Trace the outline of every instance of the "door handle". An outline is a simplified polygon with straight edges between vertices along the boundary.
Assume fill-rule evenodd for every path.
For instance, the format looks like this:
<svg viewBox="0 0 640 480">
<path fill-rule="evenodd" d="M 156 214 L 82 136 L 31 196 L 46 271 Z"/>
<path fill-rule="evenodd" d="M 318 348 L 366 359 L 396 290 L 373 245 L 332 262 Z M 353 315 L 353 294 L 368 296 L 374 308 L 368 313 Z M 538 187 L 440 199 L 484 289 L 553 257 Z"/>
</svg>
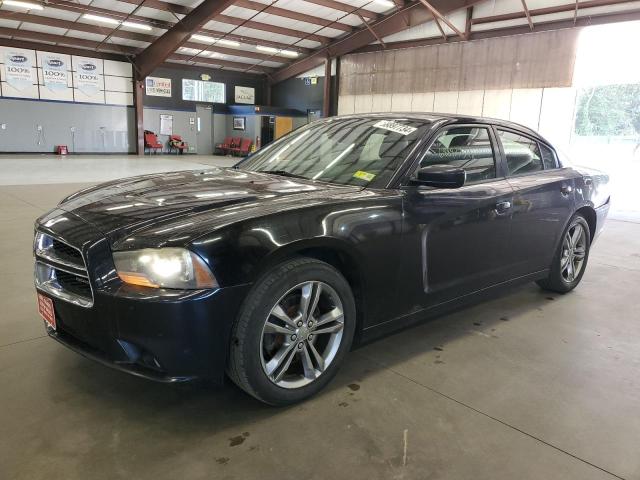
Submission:
<svg viewBox="0 0 640 480">
<path fill-rule="evenodd" d="M 497 203 L 495 209 L 496 213 L 501 214 L 505 213 L 505 212 L 511 208 L 511 202 L 507 201 L 502 201 Z"/>
<path fill-rule="evenodd" d="M 565 196 L 568 196 L 573 190 L 573 188 L 569 185 L 563 185 L 561 188 L 561 194 Z"/>
</svg>

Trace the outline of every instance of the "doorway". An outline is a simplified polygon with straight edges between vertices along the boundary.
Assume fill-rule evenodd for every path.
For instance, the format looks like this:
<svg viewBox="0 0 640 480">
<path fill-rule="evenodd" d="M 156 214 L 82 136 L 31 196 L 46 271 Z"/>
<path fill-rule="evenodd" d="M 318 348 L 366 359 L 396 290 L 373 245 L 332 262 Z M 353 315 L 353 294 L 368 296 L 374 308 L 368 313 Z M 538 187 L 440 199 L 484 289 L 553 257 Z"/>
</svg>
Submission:
<svg viewBox="0 0 640 480">
<path fill-rule="evenodd" d="M 213 112 L 211 105 L 196 105 L 196 146 L 198 154 L 211 155 L 213 152 L 213 146 L 212 142 L 213 134 L 212 120 Z"/>
</svg>

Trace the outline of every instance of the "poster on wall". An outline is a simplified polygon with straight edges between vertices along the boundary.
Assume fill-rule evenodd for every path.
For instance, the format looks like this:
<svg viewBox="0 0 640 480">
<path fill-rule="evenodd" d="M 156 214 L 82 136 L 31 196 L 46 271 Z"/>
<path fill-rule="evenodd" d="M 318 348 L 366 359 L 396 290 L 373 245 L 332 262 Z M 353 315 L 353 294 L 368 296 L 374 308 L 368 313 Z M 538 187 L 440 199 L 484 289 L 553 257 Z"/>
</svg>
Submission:
<svg viewBox="0 0 640 480">
<path fill-rule="evenodd" d="M 98 60 L 86 58 L 80 58 L 76 66 L 76 78 L 75 87 L 84 93 L 88 96 L 94 96 L 101 90 L 102 82 L 98 67 Z"/>
<path fill-rule="evenodd" d="M 233 117 L 233 130 L 245 130 L 245 126 L 246 118 L 244 117 Z"/>
<path fill-rule="evenodd" d="M 145 88 L 146 93 L 148 96 L 167 97 L 172 97 L 172 86 L 171 79 L 166 78 L 154 77 L 146 77 Z"/>
<path fill-rule="evenodd" d="M 192 101 L 210 103 L 225 103 L 225 84 L 223 83 L 204 81 L 189 79 L 182 79 L 182 99 L 186 101 Z"/>
<path fill-rule="evenodd" d="M 34 84 L 33 73 L 33 68 L 29 59 L 24 53 L 18 50 L 7 50 L 5 53 L 5 57 L 4 61 L 6 74 L 5 79 L 8 84 L 14 88 L 21 91 L 29 87 Z"/>
<path fill-rule="evenodd" d="M 235 86 L 235 103 L 248 104 L 255 104 L 255 89 L 251 87 Z"/>
<path fill-rule="evenodd" d="M 42 57 L 42 73 L 44 86 L 53 92 L 65 90 L 68 86 L 67 62 L 65 60 L 65 56 L 54 54 L 47 54 Z"/>
<path fill-rule="evenodd" d="M 173 135 L 173 116 L 166 114 L 160 114 L 160 135 Z"/>
</svg>

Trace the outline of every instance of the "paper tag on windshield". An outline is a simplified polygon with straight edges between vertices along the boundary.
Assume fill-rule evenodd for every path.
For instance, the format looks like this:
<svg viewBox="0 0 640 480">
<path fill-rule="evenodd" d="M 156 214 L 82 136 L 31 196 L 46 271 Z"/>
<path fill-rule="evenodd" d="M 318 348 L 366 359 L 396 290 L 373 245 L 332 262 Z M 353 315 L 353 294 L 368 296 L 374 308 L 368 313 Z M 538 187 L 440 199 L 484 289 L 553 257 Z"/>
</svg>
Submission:
<svg viewBox="0 0 640 480">
<path fill-rule="evenodd" d="M 372 174 L 367 172 L 362 171 L 358 171 L 353 174 L 353 177 L 357 178 L 361 180 L 370 181 L 372 181 L 376 174 Z"/>
<path fill-rule="evenodd" d="M 417 128 L 405 125 L 392 120 L 382 120 L 373 125 L 374 127 L 383 129 L 395 132 L 405 136 L 415 132 Z"/>
</svg>

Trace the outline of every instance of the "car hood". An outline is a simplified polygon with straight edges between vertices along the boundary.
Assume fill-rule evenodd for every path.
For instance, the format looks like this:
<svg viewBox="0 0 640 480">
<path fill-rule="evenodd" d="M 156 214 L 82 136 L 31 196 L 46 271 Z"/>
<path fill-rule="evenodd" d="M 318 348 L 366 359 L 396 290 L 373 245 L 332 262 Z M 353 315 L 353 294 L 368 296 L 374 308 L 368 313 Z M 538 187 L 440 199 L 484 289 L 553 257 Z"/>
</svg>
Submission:
<svg viewBox="0 0 640 480">
<path fill-rule="evenodd" d="M 363 187 L 343 186 L 234 169 L 215 168 L 207 171 L 187 171 L 148 175 L 115 181 L 89 188 L 69 196 L 60 203 L 59 208 L 74 215 L 91 224 L 116 244 L 132 236 L 136 237 L 136 247 L 140 246 L 141 240 L 150 246 L 161 246 L 169 244 L 185 244 L 201 235 L 242 219 L 329 202 L 344 200 L 362 195 Z"/>
</svg>

